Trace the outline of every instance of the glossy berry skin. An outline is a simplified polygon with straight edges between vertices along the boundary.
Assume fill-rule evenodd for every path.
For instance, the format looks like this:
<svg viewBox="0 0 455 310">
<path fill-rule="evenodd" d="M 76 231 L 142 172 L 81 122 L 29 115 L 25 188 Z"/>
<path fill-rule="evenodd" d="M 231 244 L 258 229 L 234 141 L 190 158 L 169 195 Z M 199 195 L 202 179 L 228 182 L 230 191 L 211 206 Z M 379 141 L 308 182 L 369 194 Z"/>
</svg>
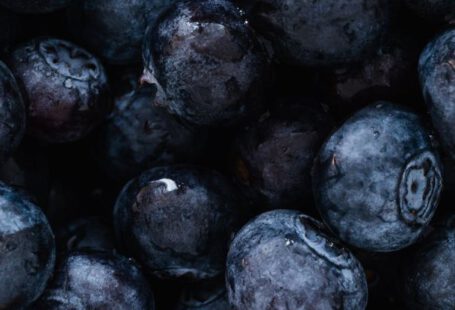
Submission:
<svg viewBox="0 0 455 310">
<path fill-rule="evenodd" d="M 442 187 L 441 166 L 438 156 L 433 149 L 428 135 L 419 119 L 418 115 L 407 109 L 387 102 L 379 102 L 362 109 L 345 122 L 323 145 L 316 160 L 313 175 L 314 194 L 316 199 L 316 205 L 324 221 L 339 238 L 353 246 L 367 250 L 383 252 L 399 250 L 415 242 L 430 221 L 436 209 Z"/>
<path fill-rule="evenodd" d="M 320 109 L 302 105 L 294 105 L 290 106 L 281 106 L 273 111 L 268 115 L 239 134 L 234 148 L 236 176 L 243 184 L 252 189 L 260 196 L 266 206 L 270 208 L 283 208 L 287 207 L 302 208 L 308 205 L 307 201 L 312 199 L 311 172 L 313 161 L 323 141 L 331 128 L 331 123 L 326 113 Z"/>
<path fill-rule="evenodd" d="M 358 61 L 377 46 L 391 15 L 389 1 L 381 0 L 353 0 L 305 1 L 283 0 L 250 0 L 238 2 L 249 7 L 249 20 L 258 31 L 271 41 L 280 61 L 295 65 L 314 66 L 323 66 L 343 64 Z"/>
<path fill-rule="evenodd" d="M 46 218 L 39 208 L 20 192 L 0 182 L 0 290 L 0 309 L 21 309 L 27 306 L 40 296 L 53 272 L 55 257 L 55 251 L 54 236 Z"/>
<path fill-rule="evenodd" d="M 97 157 L 107 174 L 117 180 L 128 180 L 138 175 L 144 170 L 164 164 L 190 162 L 201 156 L 206 141 L 205 134 L 179 121 L 169 114 L 162 108 L 157 107 L 152 104 L 155 99 L 155 90 L 145 87 L 129 93 L 116 100 L 114 110 L 104 124 L 102 128 L 97 147 Z"/>
<path fill-rule="evenodd" d="M 143 55 L 145 66 L 144 80 L 159 84 L 168 100 L 160 103 L 172 113 L 188 121 L 199 125 L 222 126 L 232 125 L 257 111 L 263 99 L 268 77 L 269 64 L 262 46 L 258 42 L 253 31 L 246 22 L 239 9 L 227 0 L 205 0 L 201 1 L 181 1 L 175 4 L 160 17 L 155 25 L 150 27 L 145 37 Z"/>
<path fill-rule="evenodd" d="M 153 168 L 129 182 L 123 189 L 119 196 L 114 209 L 114 227 L 120 244 L 147 269 L 148 273 L 159 279 L 194 281 L 213 278 L 224 273 L 224 263 L 231 234 L 242 224 L 242 206 L 235 188 L 221 175 L 209 170 L 179 166 Z"/>
<path fill-rule="evenodd" d="M 38 302 L 35 309 L 74 309 L 78 310 L 87 309 L 111 309 L 115 310 L 126 309 L 138 310 L 147 309 L 154 310 L 154 297 L 147 280 L 138 266 L 130 259 L 108 252 L 87 250 L 85 251 L 74 251 L 65 256 L 57 268 L 52 282 Z"/>
<path fill-rule="evenodd" d="M 141 61 L 141 47 L 143 38 L 146 28 L 149 23 L 154 23 L 160 12 L 174 1 L 170 0 L 91 0 L 75 2 L 68 11 L 68 24 L 70 29 L 80 42 L 108 62 L 116 64 L 136 63 Z"/>
<path fill-rule="evenodd" d="M 454 84 L 455 78 L 455 30 L 450 30 L 440 35 L 431 41 L 423 51 L 420 57 L 419 64 L 419 73 L 423 94 L 433 122 L 434 126 L 438 132 L 439 136 L 451 158 L 455 160 L 455 130 L 453 123 L 455 120 L 455 97 L 454 92 L 455 88 Z"/>
<path fill-rule="evenodd" d="M 13 73 L 24 90 L 26 100 L 28 104 L 28 132 L 32 135 L 45 141 L 53 143 L 71 142 L 80 139 L 88 134 L 102 119 L 110 108 L 110 97 L 106 74 L 102 65 L 94 56 L 77 46 L 69 42 L 51 38 L 40 38 L 28 42 L 15 50 L 8 61 Z"/>
<path fill-rule="evenodd" d="M 427 19 L 437 23 L 445 22 L 449 23 L 455 21 L 455 3 L 450 0 L 406 0 L 405 2 L 411 10 L 412 10 L 417 14 Z"/>
<path fill-rule="evenodd" d="M 422 241 L 419 248 L 410 261 L 410 265 L 406 267 L 405 278 L 404 300 L 410 309 L 440 309 L 447 310 L 455 308 L 455 271 L 453 267 L 453 262 L 455 259 L 455 216 L 451 215 L 432 232 L 430 236 Z"/>
<path fill-rule="evenodd" d="M 25 132 L 26 122 L 26 115 L 24 102 L 17 83 L 13 75 L 6 65 L 2 62 L 0 62 L 0 117 L 1 121 L 0 126 L 0 162 L 4 163 L 12 154 L 21 142 Z"/>
<path fill-rule="evenodd" d="M 367 301 L 367 285 L 364 273 L 360 264 L 350 252 L 334 242 L 324 231 L 322 224 L 311 218 L 297 211 L 285 210 L 276 210 L 262 214 L 243 227 L 235 237 L 230 248 L 227 261 L 226 281 L 229 301 L 233 309 L 247 309 L 251 310 L 274 309 L 365 309 Z"/>
<path fill-rule="evenodd" d="M 34 14 L 41 13 L 47 13 L 61 9 L 67 6 L 71 3 L 77 0 L 0 0 L 0 5 L 1 5 L 9 9 L 18 13 Z"/>
</svg>

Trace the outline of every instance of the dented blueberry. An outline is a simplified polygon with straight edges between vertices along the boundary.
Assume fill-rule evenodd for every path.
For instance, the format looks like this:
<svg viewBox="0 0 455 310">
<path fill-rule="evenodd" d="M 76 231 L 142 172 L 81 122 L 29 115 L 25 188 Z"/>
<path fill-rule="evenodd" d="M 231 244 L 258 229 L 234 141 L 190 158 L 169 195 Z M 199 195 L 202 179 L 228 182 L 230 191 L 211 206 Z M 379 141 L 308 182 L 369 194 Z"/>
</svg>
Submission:
<svg viewBox="0 0 455 310">
<path fill-rule="evenodd" d="M 264 51 L 254 33 L 237 7 L 227 0 L 204 0 L 202 1 L 180 1 L 167 10 L 147 32 L 144 43 L 143 56 L 145 67 L 143 80 L 157 84 L 166 98 L 161 104 L 171 112 L 186 120 L 199 125 L 226 126 L 236 123 L 254 113 L 258 110 L 263 101 L 268 78 L 269 65 Z"/>
<path fill-rule="evenodd" d="M 317 207 L 326 224 L 344 241 L 354 246 L 371 251 L 392 251 L 401 249 L 415 242 L 429 223 L 436 209 L 442 187 L 442 168 L 437 153 L 433 150 L 430 139 L 420 120 L 418 115 L 407 109 L 387 102 L 379 102 L 362 109 L 345 122 L 324 144 L 316 160 L 313 175 L 314 192 Z"/>
<path fill-rule="evenodd" d="M 265 309 L 365 309 L 368 295 L 365 275 L 360 264 L 352 254 L 327 235 L 321 223 L 297 211 L 285 210 L 277 210 L 262 214 L 243 227 L 233 240 L 228 254 L 226 278 L 229 302 L 234 309 L 260 310 Z"/>
<path fill-rule="evenodd" d="M 170 166 L 151 169 L 128 183 L 123 189 L 119 196 L 114 209 L 114 227 L 120 244 L 145 267 L 149 274 L 159 279 L 194 281 L 215 278 L 223 273 L 225 258 L 231 234 L 243 223 L 243 206 L 236 190 L 222 175 L 206 169 L 181 166 Z"/>
<path fill-rule="evenodd" d="M 87 309 L 130 309 L 135 310 L 154 309 L 154 297 L 147 280 L 138 266 L 130 259 L 108 252 L 89 250 L 72 252 L 64 256 L 57 268 L 53 280 L 43 295 L 35 306 L 35 309 L 74 309 L 78 310 Z"/>
<path fill-rule="evenodd" d="M 40 296 L 53 272 L 55 256 L 54 236 L 46 218 L 39 208 L 20 192 L 0 183 L 0 300 L 0 309 L 21 309 L 29 305 Z"/>
<path fill-rule="evenodd" d="M 58 143 L 75 141 L 84 137 L 101 121 L 110 108 L 110 97 L 106 74 L 102 65 L 96 58 L 83 49 L 69 42 L 51 38 L 40 38 L 31 41 L 16 49 L 9 58 L 9 63 L 12 71 L 25 92 L 24 96 L 28 105 L 28 132 L 32 135 L 48 142 Z"/>
</svg>

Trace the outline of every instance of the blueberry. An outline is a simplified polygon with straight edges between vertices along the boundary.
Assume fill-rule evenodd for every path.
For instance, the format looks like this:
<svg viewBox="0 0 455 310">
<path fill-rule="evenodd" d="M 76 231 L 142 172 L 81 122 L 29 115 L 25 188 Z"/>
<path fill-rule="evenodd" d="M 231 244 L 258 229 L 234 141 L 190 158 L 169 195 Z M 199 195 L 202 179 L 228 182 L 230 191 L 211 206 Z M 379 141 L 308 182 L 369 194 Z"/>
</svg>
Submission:
<svg viewBox="0 0 455 310">
<path fill-rule="evenodd" d="M 455 3 L 451 0 L 406 0 L 405 2 L 414 12 L 423 17 L 431 21 L 438 23 L 445 22 L 449 23 L 455 21 Z"/>
<path fill-rule="evenodd" d="M 0 5 L 19 13 L 35 14 L 40 13 L 46 13 L 61 9 L 67 6 L 71 3 L 78 0 L 0 0 Z"/>
<path fill-rule="evenodd" d="M 428 135 L 419 119 L 418 115 L 407 109 L 387 102 L 379 102 L 362 109 L 349 119 L 325 142 L 316 160 L 313 175 L 314 193 L 318 209 L 325 222 L 340 239 L 356 247 L 372 251 L 388 252 L 401 249 L 415 242 L 431 219 L 437 206 L 442 186 L 441 165 L 438 156 L 433 149 Z"/>
<path fill-rule="evenodd" d="M 111 253 L 100 251 L 73 251 L 63 258 L 57 269 L 52 282 L 38 302 L 34 309 L 73 309 L 77 310 L 90 309 L 129 309 L 133 310 L 154 309 L 154 297 L 147 280 L 133 260 Z"/>
<path fill-rule="evenodd" d="M 3 62 L 0 62 L 0 116 L 1 120 L 0 127 L 0 162 L 4 163 L 12 154 L 21 142 L 25 131 L 26 122 L 25 105 L 16 80 L 11 72 Z"/>
<path fill-rule="evenodd" d="M 213 278 L 223 273 L 225 257 L 231 233 L 242 224 L 243 216 L 242 204 L 235 188 L 221 175 L 210 170 L 181 166 L 170 166 L 151 169 L 128 183 L 120 193 L 114 209 L 114 227 L 120 244 L 124 246 L 128 252 L 146 267 L 149 274 L 159 279 L 194 281 Z"/>
<path fill-rule="evenodd" d="M 290 106 L 279 106 L 258 122 L 247 128 L 245 132 L 240 133 L 235 144 L 235 167 L 237 178 L 245 185 L 251 188 L 261 196 L 267 206 L 271 208 L 282 208 L 287 207 L 300 208 L 307 207 L 307 201 L 311 199 L 311 170 L 315 156 L 331 127 L 331 123 L 326 113 L 319 107 L 312 107 L 294 104 Z"/>
<path fill-rule="evenodd" d="M 441 225 L 439 225 L 428 238 L 424 240 L 417 251 L 409 262 L 405 272 L 405 280 L 404 299 L 410 309 L 455 309 L 455 270 L 452 265 L 455 259 L 455 217 L 452 213 Z"/>
<path fill-rule="evenodd" d="M 249 8 L 250 22 L 262 34 L 271 41 L 281 61 L 292 64 L 310 66 L 321 66 L 349 63 L 361 60 L 365 55 L 373 50 L 378 44 L 391 16 L 391 6 L 387 0 L 348 0 L 308 1 L 280 0 L 251 0 L 238 2 L 245 3 Z"/>
<path fill-rule="evenodd" d="M 234 309 L 262 310 L 267 309 L 365 309 L 368 295 L 366 279 L 361 265 L 349 251 L 337 244 L 325 233 L 322 224 L 311 218 L 297 211 L 285 210 L 276 210 L 262 214 L 243 227 L 233 240 L 228 254 L 226 279 L 229 301 Z"/>
<path fill-rule="evenodd" d="M 144 33 L 148 23 L 153 23 L 163 9 L 174 1 L 170 0 L 151 1 L 149 0 L 89 0 L 76 2 L 68 11 L 68 24 L 71 31 L 78 39 L 108 62 L 116 64 L 133 63 L 140 62 L 141 46 Z"/>
<path fill-rule="evenodd" d="M 51 38 L 40 38 L 31 41 L 18 48 L 11 54 L 10 61 L 11 69 L 21 85 L 23 86 L 28 104 L 28 130 L 30 134 L 46 141 L 55 143 L 75 141 L 87 135 L 101 120 L 107 112 L 110 106 L 110 98 L 106 75 L 100 62 L 88 52 L 69 42 Z"/>
<path fill-rule="evenodd" d="M 128 180 L 148 168 L 162 164 L 166 164 L 178 162 L 190 162 L 202 155 L 206 139 L 205 134 L 178 121 L 164 110 L 151 104 L 155 99 L 155 92 L 151 88 L 144 88 L 131 92 L 116 100 L 115 109 L 103 126 L 97 148 L 97 157 L 107 174 L 118 180 Z"/>
<path fill-rule="evenodd" d="M 194 309 L 203 310 L 229 310 L 231 309 L 227 299 L 227 294 L 225 285 L 223 281 L 218 281 L 210 281 L 201 283 L 201 284 L 196 286 L 186 287 L 183 289 L 178 302 L 174 310 L 190 310 Z"/>
<path fill-rule="evenodd" d="M 55 252 L 54 236 L 46 218 L 39 208 L 31 202 L 21 193 L 7 186 L 3 183 L 0 183 L 0 280 L 0 309 L 22 309 L 39 297 L 45 288 L 46 283 L 51 276 L 54 268 Z"/>
<path fill-rule="evenodd" d="M 161 93 L 168 98 L 160 104 L 166 106 L 168 110 L 182 118 L 199 125 L 229 126 L 256 112 L 262 102 L 268 79 L 269 62 L 254 33 L 237 7 L 227 0 L 203 0 L 201 1 L 181 1 L 176 3 L 159 18 L 156 24 L 150 26 L 144 41 L 143 57 L 145 65 L 143 80 L 160 84 Z"/>
<path fill-rule="evenodd" d="M 343 115 L 348 115 L 363 107 L 367 104 L 379 100 L 390 100 L 394 102 L 398 101 L 405 103 L 412 102 L 417 97 L 419 86 L 416 68 L 421 47 L 415 37 L 410 37 L 406 31 L 400 27 L 394 34 L 389 36 L 386 41 L 377 49 L 373 55 L 358 64 L 352 65 L 347 65 L 334 70 L 332 89 L 336 97 L 338 112 Z"/>
<path fill-rule="evenodd" d="M 56 233 L 58 246 L 64 251 L 82 250 L 89 249 L 103 251 L 103 250 L 107 251 L 114 250 L 114 234 L 113 229 L 108 221 L 101 217 L 91 216 L 89 217 L 85 217 L 74 220 L 67 224 L 62 226 Z"/>
<path fill-rule="evenodd" d="M 455 118 L 455 97 L 454 92 L 455 70 L 455 28 L 443 33 L 430 42 L 421 54 L 419 62 L 419 73 L 423 94 L 433 122 L 434 126 L 439 133 L 440 138 L 450 156 L 455 160 L 455 131 L 453 125 Z"/>
</svg>

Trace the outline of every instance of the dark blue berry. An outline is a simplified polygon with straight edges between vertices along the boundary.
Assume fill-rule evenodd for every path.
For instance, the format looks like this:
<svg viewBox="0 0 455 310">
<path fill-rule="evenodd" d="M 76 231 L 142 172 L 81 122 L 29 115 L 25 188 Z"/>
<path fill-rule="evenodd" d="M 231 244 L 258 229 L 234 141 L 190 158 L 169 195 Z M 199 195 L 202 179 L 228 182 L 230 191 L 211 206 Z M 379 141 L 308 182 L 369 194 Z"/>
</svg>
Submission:
<svg viewBox="0 0 455 310">
<path fill-rule="evenodd" d="M 366 279 L 361 265 L 349 251 L 339 245 L 326 234 L 321 223 L 297 211 L 283 210 L 277 210 L 262 214 L 243 227 L 233 240 L 228 254 L 226 279 L 229 301 L 233 309 L 261 310 L 266 309 L 365 309 L 368 295 Z"/>
<path fill-rule="evenodd" d="M 191 281 L 214 278 L 223 273 L 225 258 L 231 234 L 242 224 L 244 210 L 235 188 L 222 175 L 206 169 L 181 166 L 153 168 L 129 182 L 120 193 L 114 209 L 114 226 L 120 244 L 147 269 L 148 273 L 157 278 L 174 280 Z"/>
<path fill-rule="evenodd" d="M 133 63 L 141 62 L 141 47 L 143 38 L 146 28 L 149 23 L 154 23 L 161 11 L 174 1 L 170 0 L 85 0 L 76 2 L 68 11 L 68 24 L 71 31 L 78 39 L 82 43 L 108 62 L 116 64 Z"/>
<path fill-rule="evenodd" d="M 438 156 L 433 149 L 430 139 L 417 114 L 405 108 L 386 102 L 379 102 L 362 109 L 349 119 L 325 142 L 316 160 L 313 175 L 314 193 L 318 209 L 326 224 L 344 241 L 354 246 L 371 251 L 392 251 L 401 249 L 415 242 L 430 221 L 436 209 L 442 187 L 441 165 Z"/>
<path fill-rule="evenodd" d="M 150 27 L 145 38 L 143 53 L 145 68 L 143 79 L 160 85 L 160 90 L 166 98 L 161 104 L 171 112 L 182 118 L 199 125 L 225 126 L 230 125 L 254 113 L 262 103 L 268 76 L 268 60 L 254 33 L 237 7 L 227 0 L 204 0 L 200 1 L 179 1 L 163 14 L 154 25 Z"/>
<path fill-rule="evenodd" d="M 19 13 L 35 14 L 40 13 L 46 13 L 58 10 L 63 8 L 67 6 L 71 3 L 78 0 L 0 0 L 0 5 Z"/>
<path fill-rule="evenodd" d="M 87 250 L 72 252 L 64 257 L 57 267 L 53 280 L 43 295 L 35 306 L 35 309 L 49 310 L 54 309 L 73 309 L 77 310 L 90 309 L 129 309 L 133 310 L 154 309 L 154 297 L 147 280 L 133 260 L 111 253 L 100 251 Z"/>
<path fill-rule="evenodd" d="M 0 309 L 21 309 L 31 303 L 40 296 L 53 272 L 55 257 L 55 251 L 54 236 L 46 218 L 39 208 L 30 201 L 21 193 L 7 186 L 3 183 L 0 183 L 0 296 Z"/>
<path fill-rule="evenodd" d="M 455 215 L 451 215 L 431 233 L 429 237 L 423 240 L 419 248 L 408 261 L 409 265 L 405 269 L 405 279 L 404 300 L 410 309 L 455 309 L 455 270 L 452 265 L 455 260 Z"/>
<path fill-rule="evenodd" d="M 25 91 L 25 98 L 28 104 L 28 132 L 32 135 L 49 142 L 70 142 L 80 139 L 88 134 L 102 119 L 108 111 L 111 103 L 107 79 L 103 66 L 96 58 L 86 51 L 69 42 L 51 38 L 40 38 L 28 42 L 15 50 L 9 59 L 9 63 L 14 74 Z"/>
<path fill-rule="evenodd" d="M 291 64 L 312 66 L 341 64 L 359 61 L 368 53 L 377 47 L 391 16 L 389 0 L 353 0 L 305 1 L 283 0 L 251 0 L 238 2 L 248 7 L 250 22 L 262 34 L 271 41 L 280 60 Z"/>
</svg>

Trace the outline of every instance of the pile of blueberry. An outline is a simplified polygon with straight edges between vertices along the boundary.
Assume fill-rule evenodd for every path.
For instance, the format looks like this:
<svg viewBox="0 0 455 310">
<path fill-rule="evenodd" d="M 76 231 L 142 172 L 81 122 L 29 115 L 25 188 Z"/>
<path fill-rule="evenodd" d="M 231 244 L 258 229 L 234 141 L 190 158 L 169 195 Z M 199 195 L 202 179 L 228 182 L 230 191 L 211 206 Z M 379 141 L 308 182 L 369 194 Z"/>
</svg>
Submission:
<svg viewBox="0 0 455 310">
<path fill-rule="evenodd" d="M 0 0 L 0 303 L 0 309 L 117 310 L 270 310 L 455 309 L 455 131 L 455 0 Z"/>
</svg>

